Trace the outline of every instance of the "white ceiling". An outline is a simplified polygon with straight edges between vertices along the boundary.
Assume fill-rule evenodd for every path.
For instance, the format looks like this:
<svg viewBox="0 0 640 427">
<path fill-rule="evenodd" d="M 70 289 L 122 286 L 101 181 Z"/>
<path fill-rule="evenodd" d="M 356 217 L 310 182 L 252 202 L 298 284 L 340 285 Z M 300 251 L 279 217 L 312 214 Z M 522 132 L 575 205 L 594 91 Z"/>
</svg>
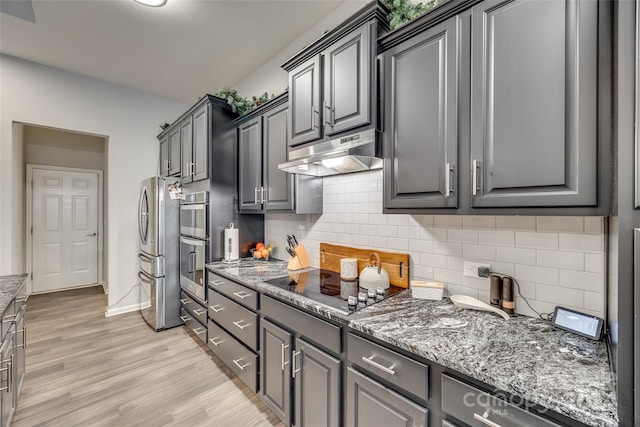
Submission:
<svg viewBox="0 0 640 427">
<path fill-rule="evenodd" d="M 213 93 L 225 86 L 233 86 L 342 4 L 346 0 L 291 0 L 285 1 L 251 0 L 222 1 L 218 0 L 168 0 L 166 6 L 159 8 L 146 7 L 131 0 L 32 0 L 36 24 L 0 12 L 0 52 L 82 74 L 191 105 L 205 92 Z"/>
</svg>

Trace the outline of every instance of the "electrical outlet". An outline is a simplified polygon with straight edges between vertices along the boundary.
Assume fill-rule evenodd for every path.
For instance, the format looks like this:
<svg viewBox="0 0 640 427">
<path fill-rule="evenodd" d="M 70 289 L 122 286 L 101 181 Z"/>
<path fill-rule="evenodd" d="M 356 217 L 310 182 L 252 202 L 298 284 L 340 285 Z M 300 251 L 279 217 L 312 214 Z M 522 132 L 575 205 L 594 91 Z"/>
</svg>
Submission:
<svg viewBox="0 0 640 427">
<path fill-rule="evenodd" d="M 490 271 L 490 264 L 478 263 L 469 262 L 465 261 L 464 264 L 464 276 L 475 277 L 480 277 L 478 273 L 478 269 L 481 267 L 485 267 L 489 269 Z"/>
</svg>

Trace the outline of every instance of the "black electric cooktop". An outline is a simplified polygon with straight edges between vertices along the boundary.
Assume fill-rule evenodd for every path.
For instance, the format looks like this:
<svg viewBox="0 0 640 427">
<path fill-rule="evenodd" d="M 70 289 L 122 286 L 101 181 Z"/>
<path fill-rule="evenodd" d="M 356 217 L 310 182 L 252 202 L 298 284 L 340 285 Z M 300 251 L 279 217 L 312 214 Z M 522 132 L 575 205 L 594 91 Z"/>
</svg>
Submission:
<svg viewBox="0 0 640 427">
<path fill-rule="evenodd" d="M 384 290 L 380 288 L 371 290 L 360 288 L 357 281 L 353 282 L 341 281 L 339 273 L 322 269 L 314 269 L 304 272 L 291 272 L 286 276 L 270 279 L 265 282 L 285 289 L 341 311 L 348 314 L 385 299 L 405 289 L 391 285 L 389 289 Z"/>
</svg>

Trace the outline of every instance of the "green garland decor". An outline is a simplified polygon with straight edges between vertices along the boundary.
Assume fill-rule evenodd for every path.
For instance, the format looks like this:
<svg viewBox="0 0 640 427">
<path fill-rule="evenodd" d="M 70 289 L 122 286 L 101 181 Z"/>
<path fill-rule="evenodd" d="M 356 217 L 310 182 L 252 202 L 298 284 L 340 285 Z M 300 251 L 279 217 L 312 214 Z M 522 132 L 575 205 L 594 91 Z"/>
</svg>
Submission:
<svg viewBox="0 0 640 427">
<path fill-rule="evenodd" d="M 432 9 L 449 0 L 430 0 L 425 3 L 415 3 L 410 0 L 381 0 L 389 10 L 387 17 L 390 26 L 390 30 L 392 31 L 400 27 L 406 23 L 422 15 Z"/>
<path fill-rule="evenodd" d="M 274 93 L 269 96 L 267 92 L 259 96 L 252 96 L 251 101 L 245 97 L 241 97 L 236 90 L 229 87 L 227 87 L 218 91 L 215 96 L 225 99 L 231 107 L 233 112 L 237 113 L 241 116 L 246 114 L 271 99 L 275 98 Z"/>
</svg>

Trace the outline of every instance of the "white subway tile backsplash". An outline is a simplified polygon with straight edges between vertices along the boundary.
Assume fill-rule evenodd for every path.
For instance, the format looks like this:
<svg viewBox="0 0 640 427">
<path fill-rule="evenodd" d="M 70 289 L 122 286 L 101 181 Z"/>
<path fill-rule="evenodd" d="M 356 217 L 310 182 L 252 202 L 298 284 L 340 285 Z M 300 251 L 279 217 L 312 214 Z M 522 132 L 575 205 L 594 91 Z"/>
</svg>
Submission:
<svg viewBox="0 0 640 427">
<path fill-rule="evenodd" d="M 514 246 L 515 242 L 515 231 L 503 231 L 493 230 L 489 231 L 485 230 L 478 230 L 478 243 L 499 246 Z"/>
<path fill-rule="evenodd" d="M 520 248 L 512 247 L 498 247 L 497 249 L 496 260 L 498 261 L 517 264 L 532 265 L 536 265 L 536 253 L 535 249 Z"/>
<path fill-rule="evenodd" d="M 466 258 L 478 259 L 487 260 L 496 260 L 496 247 L 492 246 L 471 244 L 463 244 L 463 257 Z"/>
<path fill-rule="evenodd" d="M 542 249 L 558 249 L 558 234 L 554 233 L 519 232 L 515 232 L 515 246 L 522 247 Z"/>
<path fill-rule="evenodd" d="M 537 217 L 537 232 L 569 232 L 582 233 L 584 230 L 584 217 L 567 217 L 547 216 L 542 217 Z"/>
<path fill-rule="evenodd" d="M 584 254 L 577 252 L 550 251 L 545 250 L 537 250 L 537 264 L 544 267 L 552 267 L 562 269 L 584 271 L 585 269 Z"/>
<path fill-rule="evenodd" d="M 448 288 L 447 294 L 464 294 L 488 300 L 489 280 L 463 276 L 462 272 L 465 260 L 491 263 L 491 271 L 513 276 L 517 279 L 523 294 L 535 309 L 544 313 L 551 312 L 556 305 L 563 305 L 604 317 L 605 288 L 604 267 L 605 260 L 604 231 L 604 219 L 600 217 L 563 217 L 383 214 L 382 170 L 324 178 L 324 213 L 320 215 L 266 214 L 266 240 L 276 246 L 275 257 L 287 259 L 288 255 L 284 251 L 286 234 L 294 232 L 306 246 L 313 265 L 318 266 L 320 241 L 370 249 L 386 250 L 410 253 L 410 277 L 443 281 Z M 527 315 L 537 315 L 516 295 L 516 312 Z"/>
</svg>

